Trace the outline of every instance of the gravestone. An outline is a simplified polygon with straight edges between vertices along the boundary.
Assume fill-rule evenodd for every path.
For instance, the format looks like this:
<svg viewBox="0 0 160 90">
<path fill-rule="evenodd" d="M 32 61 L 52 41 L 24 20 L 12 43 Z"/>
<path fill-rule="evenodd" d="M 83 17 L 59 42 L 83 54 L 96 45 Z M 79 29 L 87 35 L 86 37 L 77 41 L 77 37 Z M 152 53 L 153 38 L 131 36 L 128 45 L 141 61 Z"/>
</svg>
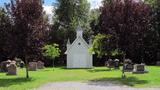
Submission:
<svg viewBox="0 0 160 90">
<path fill-rule="evenodd" d="M 14 61 L 11 61 L 11 63 L 16 64 L 16 61 L 12 60 Z"/>
<path fill-rule="evenodd" d="M 20 61 L 20 68 L 23 69 L 24 67 L 24 62 L 22 61 Z"/>
<path fill-rule="evenodd" d="M 132 60 L 128 59 L 125 59 L 124 62 L 124 64 L 132 64 Z"/>
<path fill-rule="evenodd" d="M 15 63 L 10 63 L 12 64 L 7 65 L 7 75 L 17 75 L 17 67 Z"/>
<path fill-rule="evenodd" d="M 158 66 L 160 66 L 160 61 L 157 61 L 156 64 Z"/>
<path fill-rule="evenodd" d="M 28 69 L 30 71 L 37 71 L 37 62 L 29 62 Z"/>
<path fill-rule="evenodd" d="M 123 72 L 132 72 L 134 68 L 135 67 L 131 64 L 124 64 L 123 70 L 125 71 Z"/>
<path fill-rule="evenodd" d="M 7 72 L 7 64 L 8 66 L 11 62 L 11 60 L 6 60 L 8 61 L 4 61 L 0 63 L 0 71 L 3 72 Z"/>
<path fill-rule="evenodd" d="M 135 64 L 134 66 L 133 73 L 136 74 L 141 74 L 149 72 L 145 70 L 145 64 Z"/>
<path fill-rule="evenodd" d="M 115 65 L 114 66 L 115 69 L 119 69 L 119 59 L 115 59 L 114 62 Z"/>
<path fill-rule="evenodd" d="M 110 59 L 106 62 L 106 66 L 109 68 L 114 68 L 115 66 L 114 61 L 111 59 Z"/>
<path fill-rule="evenodd" d="M 130 59 L 126 59 L 124 62 L 123 68 L 124 72 L 132 72 L 134 68 L 134 67 L 131 60 Z"/>
<path fill-rule="evenodd" d="M 39 69 L 43 69 L 44 67 L 44 63 L 42 61 L 38 61 L 37 64 L 37 68 Z"/>
</svg>

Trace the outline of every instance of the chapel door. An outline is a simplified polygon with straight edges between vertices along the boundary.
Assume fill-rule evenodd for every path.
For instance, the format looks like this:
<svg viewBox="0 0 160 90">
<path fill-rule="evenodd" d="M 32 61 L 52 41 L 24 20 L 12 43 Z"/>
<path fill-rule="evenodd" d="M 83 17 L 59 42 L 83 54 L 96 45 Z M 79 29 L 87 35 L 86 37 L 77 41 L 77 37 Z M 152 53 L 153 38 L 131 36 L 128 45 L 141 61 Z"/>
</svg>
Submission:
<svg viewBox="0 0 160 90">
<path fill-rule="evenodd" d="M 74 56 L 73 63 L 73 67 L 76 68 L 86 68 L 87 65 L 86 56 L 85 54 L 75 54 Z"/>
</svg>

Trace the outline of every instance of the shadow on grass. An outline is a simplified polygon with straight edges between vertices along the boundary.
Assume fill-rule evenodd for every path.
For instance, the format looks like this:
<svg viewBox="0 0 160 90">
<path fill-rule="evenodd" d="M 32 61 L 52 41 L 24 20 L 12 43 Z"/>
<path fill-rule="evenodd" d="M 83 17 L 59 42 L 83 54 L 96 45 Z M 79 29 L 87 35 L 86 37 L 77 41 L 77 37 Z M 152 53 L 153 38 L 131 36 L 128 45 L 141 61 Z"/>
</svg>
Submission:
<svg viewBox="0 0 160 90">
<path fill-rule="evenodd" d="M 93 68 L 70 68 L 64 67 L 60 67 L 60 69 L 65 70 L 87 70 L 85 69 L 90 70 Z"/>
<path fill-rule="evenodd" d="M 34 80 L 32 78 L 26 79 L 28 78 L 12 78 L 4 79 L 0 78 L 0 87 L 8 87 L 12 85 L 15 85 L 24 83 L 29 82 Z"/>
<path fill-rule="evenodd" d="M 88 82 L 88 84 L 93 85 L 103 86 L 107 86 L 122 85 L 126 85 L 132 87 L 133 87 L 138 84 L 145 84 L 149 82 L 146 80 L 140 80 L 135 77 L 127 77 L 127 78 L 123 80 L 119 77 L 120 78 L 114 78 L 110 77 L 112 78 L 103 78 L 95 80 L 92 80 Z"/>
<path fill-rule="evenodd" d="M 112 71 L 116 71 L 120 69 L 111 69 L 107 68 L 105 69 L 89 69 L 86 71 L 91 72 L 104 72 L 109 71 L 107 72 Z"/>
</svg>

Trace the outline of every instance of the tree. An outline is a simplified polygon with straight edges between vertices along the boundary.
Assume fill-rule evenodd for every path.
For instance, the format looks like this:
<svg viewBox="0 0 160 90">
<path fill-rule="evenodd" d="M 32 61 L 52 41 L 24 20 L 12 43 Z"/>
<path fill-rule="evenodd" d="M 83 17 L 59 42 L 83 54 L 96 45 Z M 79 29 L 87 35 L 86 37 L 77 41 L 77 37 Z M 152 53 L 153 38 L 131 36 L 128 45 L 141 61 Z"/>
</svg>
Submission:
<svg viewBox="0 0 160 90">
<path fill-rule="evenodd" d="M 99 34 L 97 35 L 96 35 L 94 39 L 93 44 L 90 50 L 93 52 L 97 53 L 98 57 L 101 58 L 103 56 L 109 56 L 109 59 L 111 55 L 112 57 L 112 52 L 115 51 L 116 47 L 117 46 L 114 46 L 113 42 L 114 44 L 114 40 L 112 36 L 111 35 Z"/>
<path fill-rule="evenodd" d="M 42 54 L 41 49 L 43 47 L 48 28 L 47 26 L 47 22 L 44 20 L 43 15 L 42 1 L 40 0 L 11 0 L 11 3 L 7 5 L 7 9 L 10 14 L 11 17 L 15 25 L 15 29 L 13 33 L 13 38 L 14 44 L 15 52 L 18 57 L 22 57 L 23 61 L 24 59 L 26 63 L 26 77 L 29 78 L 28 69 L 28 62 L 32 60 L 36 60 L 40 58 L 41 58 Z"/>
<path fill-rule="evenodd" d="M 9 16 L 5 10 L 5 9 L 0 7 L 0 48 L 1 46 L 0 51 L 1 55 L 0 53 L 0 59 L 2 60 L 6 60 L 7 58 L 11 58 L 13 53 L 12 52 L 12 48 L 13 50 L 11 43 L 11 35 L 13 30 L 12 25 L 12 23 L 9 17 Z"/>
<path fill-rule="evenodd" d="M 98 9 L 92 9 L 90 12 L 90 16 L 89 14 L 90 20 L 90 25 L 92 32 L 93 35 L 96 35 L 100 32 L 98 32 L 100 27 L 99 26 L 98 24 L 99 22 L 100 10 Z"/>
<path fill-rule="evenodd" d="M 48 58 L 53 59 L 53 68 L 54 66 L 54 60 L 55 58 L 60 56 L 61 49 L 60 51 L 59 46 L 58 44 L 54 44 L 52 45 L 47 45 L 43 47 L 43 55 L 46 57 L 50 57 Z"/>
<path fill-rule="evenodd" d="M 99 18 L 99 24 L 98 24 L 100 28 L 98 32 L 102 34 L 109 35 L 111 35 L 115 40 L 116 41 L 112 44 L 115 44 L 116 48 L 125 53 L 128 58 L 134 59 L 135 62 L 141 62 L 140 58 L 141 59 L 144 58 L 147 54 L 147 53 L 151 51 L 151 46 L 153 50 L 155 46 L 154 44 L 153 46 L 151 39 L 154 39 L 155 33 L 152 26 L 153 20 L 152 13 L 152 9 L 149 5 L 144 3 L 145 2 L 138 1 L 140 2 L 136 2 L 133 0 L 110 0 L 109 2 L 106 0 L 104 0 L 108 2 L 104 2 L 102 7 L 101 8 L 101 14 Z"/>
<path fill-rule="evenodd" d="M 58 2 L 54 3 L 54 7 L 56 7 L 55 14 L 53 18 L 54 22 L 54 27 L 53 25 L 54 30 L 56 30 L 55 32 L 59 33 L 60 36 L 62 36 L 62 41 L 60 42 L 66 42 L 69 37 L 71 41 L 73 41 L 75 37 L 75 31 L 79 23 L 81 24 L 81 26 L 85 27 L 85 32 L 89 27 L 89 23 L 86 22 L 88 22 L 89 8 L 90 10 L 89 4 L 87 0 L 68 0 L 70 1 L 62 0 L 58 0 L 56 1 Z"/>
<path fill-rule="evenodd" d="M 160 56 L 160 1 L 158 0 L 152 0 L 156 3 L 152 4 L 155 6 L 153 6 L 154 10 L 154 18 L 155 16 L 154 29 L 156 30 L 158 38 L 157 37 L 157 42 L 156 42 L 158 47 L 157 48 L 157 60 L 159 60 L 160 58 L 159 54 Z"/>
<path fill-rule="evenodd" d="M 84 36 L 85 40 L 89 41 L 90 35 L 89 19 L 89 14 L 90 6 L 87 0 L 57 0 L 53 5 L 55 8 L 56 9 L 52 12 L 54 13 L 53 20 L 52 30 L 50 34 L 51 38 L 50 40 L 50 44 L 55 43 L 59 44 L 60 46 L 61 51 L 62 49 L 61 55 L 59 59 L 61 60 L 58 60 L 64 64 L 65 60 L 65 56 L 64 53 L 66 49 L 66 44 L 68 39 L 70 39 L 71 43 L 76 37 L 76 30 L 78 25 L 82 26 L 84 31 Z"/>
</svg>

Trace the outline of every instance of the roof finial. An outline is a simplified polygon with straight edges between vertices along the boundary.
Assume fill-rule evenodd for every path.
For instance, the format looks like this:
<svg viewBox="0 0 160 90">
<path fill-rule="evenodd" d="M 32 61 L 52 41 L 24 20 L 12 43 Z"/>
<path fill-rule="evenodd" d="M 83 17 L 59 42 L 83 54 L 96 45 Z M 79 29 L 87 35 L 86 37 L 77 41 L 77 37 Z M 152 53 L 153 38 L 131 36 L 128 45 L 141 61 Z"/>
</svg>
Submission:
<svg viewBox="0 0 160 90">
<path fill-rule="evenodd" d="M 68 37 L 67 45 L 68 45 L 72 44 L 70 43 L 70 39 Z"/>
</svg>

